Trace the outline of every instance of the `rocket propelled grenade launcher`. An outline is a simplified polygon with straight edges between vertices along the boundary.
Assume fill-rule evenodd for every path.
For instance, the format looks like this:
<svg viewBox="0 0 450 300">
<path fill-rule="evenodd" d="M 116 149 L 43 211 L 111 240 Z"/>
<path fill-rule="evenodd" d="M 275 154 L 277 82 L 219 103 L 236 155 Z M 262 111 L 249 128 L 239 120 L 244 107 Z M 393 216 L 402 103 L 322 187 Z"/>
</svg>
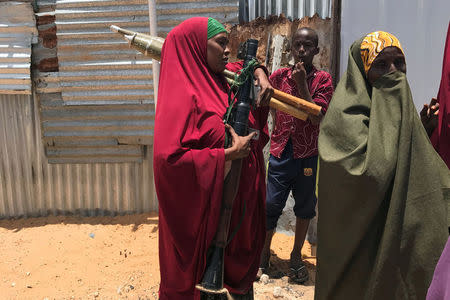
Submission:
<svg viewBox="0 0 450 300">
<path fill-rule="evenodd" d="M 308 101 L 291 95 L 278 90 L 274 89 L 274 93 L 269 103 L 270 107 L 284 112 L 302 120 L 307 120 L 309 114 L 318 116 L 321 111 L 321 107 Z M 127 40 L 130 46 L 147 56 L 153 59 L 160 61 L 161 57 L 162 47 L 164 42 L 164 38 L 152 36 L 125 29 L 111 24 L 110 28 L 111 30 L 120 34 Z M 236 74 L 233 72 L 225 70 L 223 74 L 230 84 L 234 81 Z"/>
<path fill-rule="evenodd" d="M 207 252 L 206 259 L 206 264 L 202 279 L 200 283 L 196 285 L 197 289 L 215 299 L 214 295 L 227 293 L 224 287 L 224 255 L 225 249 L 232 238 L 233 234 L 229 238 L 230 227 L 230 223 L 233 211 L 232 210 L 234 201 L 237 194 L 241 175 L 242 165 L 242 159 L 232 160 L 231 169 L 224 181 L 221 209 L 217 230 L 214 239 Z M 233 120 L 230 124 L 239 136 L 244 136 L 248 134 L 248 120 L 252 101 L 249 96 L 253 84 L 251 76 L 246 78 L 240 87 L 237 93 L 238 100 L 235 104 L 235 112 Z M 258 41 L 250 38 L 247 42 L 246 53 L 244 59 L 244 70 L 256 56 L 258 45 Z M 253 68 L 250 64 L 250 73 L 253 74 Z M 239 229 L 239 226 L 232 231 L 235 232 Z"/>
<path fill-rule="evenodd" d="M 111 25 L 110 28 L 113 31 L 119 33 L 123 35 L 124 39 L 126 39 L 131 47 L 137 50 L 142 53 L 146 56 L 150 57 L 153 59 L 160 61 L 162 48 L 164 42 L 164 38 L 156 37 L 124 29 L 114 25 Z"/>
</svg>

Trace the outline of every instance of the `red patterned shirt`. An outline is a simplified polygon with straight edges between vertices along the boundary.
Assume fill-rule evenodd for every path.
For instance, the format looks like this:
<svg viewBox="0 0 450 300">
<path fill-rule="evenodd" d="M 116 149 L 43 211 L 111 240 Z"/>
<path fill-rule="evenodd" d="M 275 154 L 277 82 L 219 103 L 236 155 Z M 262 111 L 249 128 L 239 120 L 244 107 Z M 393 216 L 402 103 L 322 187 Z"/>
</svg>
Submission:
<svg viewBox="0 0 450 300">
<path fill-rule="evenodd" d="M 307 158 L 318 154 L 318 143 L 319 125 L 313 125 L 309 120 L 305 121 L 297 119 L 294 117 L 280 111 L 276 111 L 276 117 L 274 129 L 272 133 L 270 152 L 275 157 L 280 158 L 283 151 L 290 137 L 291 138 L 293 147 L 294 158 Z M 319 71 L 314 67 L 307 76 L 307 84 L 313 101 L 318 105 L 322 107 L 322 113 L 325 113 L 332 96 L 333 88 L 331 75 L 325 71 Z M 292 76 L 292 68 L 283 68 L 274 72 L 270 77 L 271 82 L 274 88 L 298 97 L 299 95 L 296 84 Z"/>
</svg>

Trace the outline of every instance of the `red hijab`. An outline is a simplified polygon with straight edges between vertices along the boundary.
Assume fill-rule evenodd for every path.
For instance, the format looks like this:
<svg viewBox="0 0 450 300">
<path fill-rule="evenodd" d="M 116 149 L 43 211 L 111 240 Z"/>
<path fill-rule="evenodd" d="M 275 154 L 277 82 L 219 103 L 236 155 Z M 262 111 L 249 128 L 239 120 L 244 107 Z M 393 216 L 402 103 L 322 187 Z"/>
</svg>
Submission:
<svg viewBox="0 0 450 300">
<path fill-rule="evenodd" d="M 439 92 L 437 97 L 439 104 L 439 122 L 438 127 L 432 134 L 431 140 L 435 148 L 450 169 L 450 21 L 449 24 L 444 54 L 442 74 Z"/>
<path fill-rule="evenodd" d="M 186 20 L 176 27 L 168 34 L 162 50 L 158 100 L 155 121 L 154 144 L 154 167 L 155 185 L 159 203 L 159 250 L 161 281 L 160 286 L 160 299 L 199 299 L 199 293 L 194 287 L 201 279 L 205 268 L 206 252 L 214 237 L 219 219 L 224 177 L 224 136 L 225 130 L 222 119 L 227 106 L 227 86 L 222 75 L 215 75 L 207 66 L 207 26 L 208 18 L 197 17 Z M 233 292 L 245 292 L 251 285 L 258 268 L 260 254 L 264 240 L 265 225 L 264 202 L 265 198 L 264 165 L 262 149 L 267 140 L 266 131 L 262 130 L 260 142 L 252 144 L 252 152 L 243 162 L 243 166 L 240 187 L 233 207 L 239 213 L 233 213 L 232 227 L 238 223 L 244 200 L 247 206 L 246 217 L 234 239 L 227 248 L 225 255 L 225 284 Z M 267 112 L 254 117 L 252 112 L 249 119 L 250 127 L 264 129 Z"/>
</svg>

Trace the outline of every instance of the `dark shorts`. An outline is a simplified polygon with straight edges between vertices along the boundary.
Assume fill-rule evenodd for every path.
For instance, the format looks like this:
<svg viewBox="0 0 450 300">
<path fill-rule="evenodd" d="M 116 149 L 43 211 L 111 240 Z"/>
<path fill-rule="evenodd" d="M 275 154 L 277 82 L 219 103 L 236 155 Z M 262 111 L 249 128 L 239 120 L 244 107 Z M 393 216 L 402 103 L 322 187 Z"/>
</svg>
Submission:
<svg viewBox="0 0 450 300">
<path fill-rule="evenodd" d="M 306 158 L 294 159 L 293 156 L 292 142 L 289 140 L 280 158 L 270 155 L 268 170 L 267 191 L 266 206 L 267 230 L 272 230 L 276 228 L 277 222 L 285 206 L 288 197 L 291 189 L 295 200 L 295 204 L 293 209 L 296 217 L 303 219 L 311 219 L 316 215 L 315 208 L 317 200 L 315 195 L 317 164 L 317 156 L 310 157 Z"/>
</svg>

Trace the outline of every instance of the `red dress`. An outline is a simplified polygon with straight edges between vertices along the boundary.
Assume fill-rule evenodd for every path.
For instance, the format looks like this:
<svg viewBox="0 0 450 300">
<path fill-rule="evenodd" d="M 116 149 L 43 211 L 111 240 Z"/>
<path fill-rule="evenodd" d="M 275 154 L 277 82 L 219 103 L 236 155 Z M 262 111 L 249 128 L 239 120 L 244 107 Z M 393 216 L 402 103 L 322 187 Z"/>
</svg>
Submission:
<svg viewBox="0 0 450 300">
<path fill-rule="evenodd" d="M 439 92 L 437 98 L 440 106 L 439 109 L 439 119 L 438 128 L 435 129 L 431 137 L 431 141 L 436 150 L 450 169 L 450 21 L 449 23 L 446 42 L 444 53 L 442 75 Z"/>
<path fill-rule="evenodd" d="M 159 203 L 159 251 L 161 280 L 159 293 L 161 299 L 199 299 L 199 293 L 195 288 L 195 284 L 199 283 L 205 268 L 206 252 L 214 237 L 217 228 L 221 205 L 224 176 L 224 138 L 225 130 L 222 118 L 228 105 L 227 93 L 228 87 L 222 75 L 218 75 L 209 70 L 206 60 L 207 38 L 207 18 L 196 17 L 185 21 L 173 29 L 166 38 L 162 51 L 158 101 L 155 120 L 154 145 L 154 169 L 155 185 Z M 260 139 L 252 142 L 252 149 L 249 156 L 243 160 L 242 174 L 237 196 L 234 202 L 231 229 L 238 223 L 245 201 L 246 205 L 245 217 L 238 232 L 226 249 L 225 256 L 225 286 L 233 293 L 245 293 L 251 287 L 257 271 L 265 234 L 265 170 L 262 150 L 268 139 L 266 120 L 267 121 L 268 108 L 250 112 L 249 127 L 261 130 Z"/>
</svg>

